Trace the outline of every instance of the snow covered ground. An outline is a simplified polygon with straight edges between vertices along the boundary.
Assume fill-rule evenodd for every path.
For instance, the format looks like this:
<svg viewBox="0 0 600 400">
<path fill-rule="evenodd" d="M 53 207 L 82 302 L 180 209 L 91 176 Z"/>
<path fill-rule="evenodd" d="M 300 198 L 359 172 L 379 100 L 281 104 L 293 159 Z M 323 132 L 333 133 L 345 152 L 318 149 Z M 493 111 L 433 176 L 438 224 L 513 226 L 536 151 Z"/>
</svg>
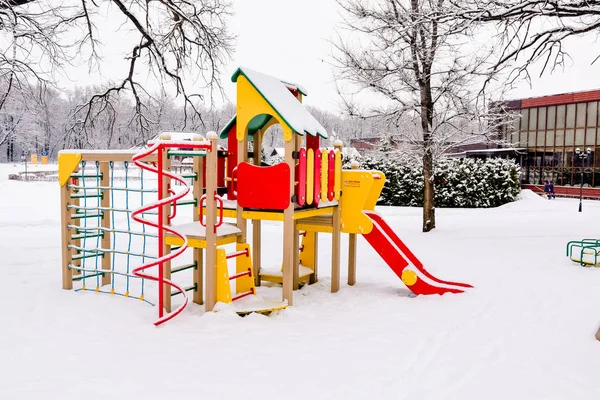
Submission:
<svg viewBox="0 0 600 400">
<path fill-rule="evenodd" d="M 153 327 L 157 309 L 142 302 L 89 292 L 62 291 L 58 183 L 7 181 L 7 175 L 20 168 L 0 164 L 0 316 L 0 399 L 161 399 L 178 394 L 201 399 L 368 399 L 562 399 L 600 399 L 600 344 L 593 337 L 600 324 L 600 270 L 580 268 L 564 256 L 567 240 L 599 237 L 600 202 L 584 201 L 583 213 L 577 213 L 577 200 L 560 199 L 549 202 L 527 192 L 515 203 L 489 210 L 437 209 L 438 229 L 426 235 L 420 232 L 421 209 L 384 207 L 380 212 L 432 274 L 442 279 L 472 283 L 476 289 L 457 295 L 410 297 L 408 290 L 361 237 L 358 243 L 358 282 L 353 288 L 343 284 L 339 293 L 329 294 L 329 237 L 321 234 L 320 281 L 295 293 L 295 306 L 268 317 L 254 314 L 241 318 L 229 311 L 205 314 L 201 307 L 191 304 L 184 313 L 160 328 Z M 265 263 L 278 264 L 280 257 L 280 228 L 275 224 L 264 224 Z M 281 289 L 261 287 L 262 294 L 278 297 Z"/>
</svg>

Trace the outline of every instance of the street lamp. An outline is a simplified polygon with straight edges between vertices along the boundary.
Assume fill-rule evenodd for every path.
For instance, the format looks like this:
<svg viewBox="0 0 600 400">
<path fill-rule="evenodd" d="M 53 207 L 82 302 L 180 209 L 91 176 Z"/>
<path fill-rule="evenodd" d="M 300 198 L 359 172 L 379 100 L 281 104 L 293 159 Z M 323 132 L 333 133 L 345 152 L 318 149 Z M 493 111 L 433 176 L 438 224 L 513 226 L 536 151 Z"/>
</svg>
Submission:
<svg viewBox="0 0 600 400">
<path fill-rule="evenodd" d="M 583 178 L 584 162 L 591 153 L 593 151 L 588 147 L 585 152 L 582 152 L 580 148 L 575 149 L 575 156 L 581 160 L 581 166 L 580 187 L 580 193 L 579 212 L 582 212 L 582 200 Z"/>
</svg>

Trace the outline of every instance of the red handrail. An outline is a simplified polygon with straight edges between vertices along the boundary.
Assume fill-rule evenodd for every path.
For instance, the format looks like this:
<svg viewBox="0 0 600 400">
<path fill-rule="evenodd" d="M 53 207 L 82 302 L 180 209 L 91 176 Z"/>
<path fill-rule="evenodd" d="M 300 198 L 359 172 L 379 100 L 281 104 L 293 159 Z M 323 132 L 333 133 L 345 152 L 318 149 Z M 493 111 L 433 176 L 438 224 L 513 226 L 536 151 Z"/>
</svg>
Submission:
<svg viewBox="0 0 600 400">
<path fill-rule="evenodd" d="M 216 228 L 217 228 L 223 224 L 224 212 L 224 206 L 223 199 L 215 193 L 214 196 L 216 201 L 221 205 L 217 206 L 219 207 L 219 219 L 218 223 L 215 224 L 214 228 L 216 234 Z"/>
<path fill-rule="evenodd" d="M 206 227 L 206 223 L 203 220 L 204 214 L 203 209 L 203 205 L 206 201 L 206 195 L 204 195 L 200 198 L 199 205 L 199 209 L 200 217 L 199 221 L 202 226 Z"/>
</svg>

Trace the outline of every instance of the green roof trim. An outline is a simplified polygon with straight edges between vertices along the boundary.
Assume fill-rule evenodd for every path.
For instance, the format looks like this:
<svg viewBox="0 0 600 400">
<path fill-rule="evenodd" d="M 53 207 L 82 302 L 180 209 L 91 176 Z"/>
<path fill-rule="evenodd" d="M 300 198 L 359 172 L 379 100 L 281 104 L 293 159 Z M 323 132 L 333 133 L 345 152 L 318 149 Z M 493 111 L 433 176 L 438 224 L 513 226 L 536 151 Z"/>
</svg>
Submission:
<svg viewBox="0 0 600 400">
<path fill-rule="evenodd" d="M 233 125 L 236 123 L 236 119 L 237 115 L 235 113 L 234 115 L 220 132 L 219 137 L 222 139 L 224 139 L 228 137 L 228 134 Z"/>
<path fill-rule="evenodd" d="M 261 114 L 254 117 L 250 122 L 248 128 L 248 135 L 252 136 L 259 130 L 263 129 L 269 122 L 272 118 L 272 116 L 265 114 Z M 227 138 L 232 126 L 236 123 L 237 115 L 235 115 L 220 132 L 220 138 L 223 139 Z"/>
</svg>

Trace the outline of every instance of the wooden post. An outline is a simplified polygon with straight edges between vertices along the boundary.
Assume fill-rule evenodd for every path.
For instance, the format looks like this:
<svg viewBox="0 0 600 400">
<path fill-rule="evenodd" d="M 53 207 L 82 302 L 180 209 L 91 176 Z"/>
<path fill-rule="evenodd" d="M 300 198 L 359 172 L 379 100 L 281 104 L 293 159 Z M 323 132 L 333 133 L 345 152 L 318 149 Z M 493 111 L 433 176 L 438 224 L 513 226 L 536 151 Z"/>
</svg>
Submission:
<svg viewBox="0 0 600 400">
<path fill-rule="evenodd" d="M 238 204 L 237 211 L 237 221 L 236 226 L 241 230 L 241 234 L 238 237 L 238 243 L 246 243 L 247 229 L 247 225 L 245 220 L 243 219 L 242 214 L 243 209 Z M 243 162 L 246 162 L 248 154 L 247 129 L 246 130 L 243 141 L 238 141 L 238 165 Z"/>
<path fill-rule="evenodd" d="M 334 293 L 339 291 L 340 283 L 340 255 L 341 223 L 341 214 L 338 206 L 334 208 L 332 225 L 333 223 L 332 244 L 332 273 L 331 292 Z M 334 148 L 341 151 L 343 144 L 339 139 L 334 142 Z"/>
<path fill-rule="evenodd" d="M 167 284 L 163 284 L 163 305 L 166 312 L 170 313 L 172 308 L 171 305 L 171 286 Z M 166 205 L 161 207 L 159 211 L 163 216 L 163 223 L 166 225 L 170 225 L 169 216 L 171 212 L 171 205 Z M 170 184 L 170 178 L 163 174 L 163 190 L 160 195 L 162 199 L 170 196 L 168 191 Z M 162 164 L 163 170 L 170 171 L 171 169 L 171 162 L 166 149 L 162 153 Z M 171 260 L 163 262 L 163 275 L 164 279 L 171 280 Z M 166 244 L 163 239 L 163 255 L 169 254 L 171 250 L 171 246 Z M 163 137 L 161 134 L 161 139 L 169 141 L 170 137 Z"/>
<path fill-rule="evenodd" d="M 73 271 L 69 267 L 72 261 L 72 251 L 67 247 L 71 242 L 71 235 L 69 229 L 66 227 L 72 222 L 71 215 L 71 211 L 66 207 L 69 205 L 70 195 L 70 191 L 66 184 L 60 188 L 61 206 L 61 233 L 62 255 L 62 288 L 66 290 L 71 290 L 73 287 Z"/>
<path fill-rule="evenodd" d="M 193 259 L 196 264 L 196 268 L 193 273 L 193 282 L 196 286 L 193 296 L 193 302 L 200 305 L 204 304 L 203 297 L 204 290 L 203 275 L 203 270 L 204 250 L 199 248 L 193 248 Z M 200 200 L 203 194 L 203 188 L 204 184 L 203 180 L 203 163 L 201 157 L 194 157 L 193 160 L 192 172 L 196 173 L 197 179 L 193 184 L 193 195 L 196 203 L 193 209 L 193 221 L 199 221 L 202 210 L 199 206 Z M 202 139 L 201 137 L 193 139 Z"/>
<path fill-rule="evenodd" d="M 348 285 L 353 286 L 356 282 L 356 254 L 357 234 L 349 234 L 349 241 L 348 264 Z"/>
<path fill-rule="evenodd" d="M 595 336 L 595 337 L 599 342 L 600 340 L 600 328 L 599 328 Z"/>
<path fill-rule="evenodd" d="M 356 265 L 357 239 L 357 235 L 351 232 L 349 235 L 348 261 L 348 285 L 353 286 L 356 282 Z M 351 169 L 357 170 L 359 168 L 359 164 L 356 162 L 352 162 Z"/>
<path fill-rule="evenodd" d="M 215 225 L 216 223 L 216 202 L 215 198 L 216 192 L 217 165 L 218 139 L 217 135 L 213 131 L 207 135 L 207 139 L 211 141 L 212 151 L 207 151 L 206 160 L 206 194 L 207 198 L 206 203 L 206 259 L 205 294 L 205 311 L 212 311 L 216 302 L 216 237 Z"/>
<path fill-rule="evenodd" d="M 99 184 L 103 187 L 108 187 L 110 184 L 110 173 L 109 162 L 100 162 L 100 172 L 102 176 Z M 102 195 L 100 202 L 101 207 L 106 209 L 110 208 L 110 199 L 113 191 L 109 190 L 100 191 Z M 103 212 L 103 216 L 101 222 L 101 226 L 106 229 L 111 229 L 111 213 L 107 210 Z M 111 248 L 110 232 L 106 230 L 101 232 L 103 235 L 101 243 L 102 248 L 107 249 Z M 110 253 L 107 253 L 102 259 L 102 269 L 110 271 L 111 269 L 111 260 Z M 107 273 L 102 277 L 101 284 L 102 286 L 110 284 L 113 278 L 111 273 Z"/>
<path fill-rule="evenodd" d="M 295 259 L 293 251 L 293 241 L 299 239 L 295 233 L 294 214 L 294 202 L 290 202 L 289 206 L 284 210 L 283 233 L 283 301 L 287 301 L 289 306 L 293 305 L 294 261 Z M 284 153 L 285 151 L 285 162 L 290 168 L 290 194 L 294 193 L 295 169 L 295 161 L 293 157 L 293 153 L 295 149 L 295 139 L 293 138 L 289 141 L 285 142 Z M 281 126 L 286 130 L 291 128 Z"/>
<path fill-rule="evenodd" d="M 298 291 L 299 287 L 299 232 L 296 227 L 296 220 L 293 221 L 294 230 L 293 253 L 294 257 L 293 264 L 294 268 L 293 269 L 293 289 Z"/>
<path fill-rule="evenodd" d="M 260 276 L 261 260 L 261 220 L 252 220 L 252 238 L 253 242 L 252 246 L 253 268 L 253 274 L 255 282 L 255 286 L 260 286 L 261 282 Z M 254 157 L 253 161 L 255 166 L 260 166 L 261 164 L 262 141 L 264 133 L 265 132 L 259 131 L 254 134 L 253 143 Z"/>
<path fill-rule="evenodd" d="M 341 225 L 340 212 L 339 207 L 335 207 L 333 214 L 333 218 L 332 225 L 333 223 L 332 244 L 332 253 L 331 292 L 334 293 L 338 291 L 340 287 L 340 242 L 341 236 L 340 231 Z"/>
<path fill-rule="evenodd" d="M 298 291 L 299 287 L 299 233 L 296 227 L 296 221 L 294 221 L 294 231 L 293 254 L 294 259 L 293 262 L 293 289 Z M 294 151 L 299 151 L 302 144 L 303 136 L 298 135 L 294 135 Z M 295 171 L 295 159 L 294 162 L 294 168 L 291 170 Z M 301 101 L 301 95 L 300 93 L 299 101 Z M 297 178 L 294 176 L 293 181 Z"/>
</svg>

